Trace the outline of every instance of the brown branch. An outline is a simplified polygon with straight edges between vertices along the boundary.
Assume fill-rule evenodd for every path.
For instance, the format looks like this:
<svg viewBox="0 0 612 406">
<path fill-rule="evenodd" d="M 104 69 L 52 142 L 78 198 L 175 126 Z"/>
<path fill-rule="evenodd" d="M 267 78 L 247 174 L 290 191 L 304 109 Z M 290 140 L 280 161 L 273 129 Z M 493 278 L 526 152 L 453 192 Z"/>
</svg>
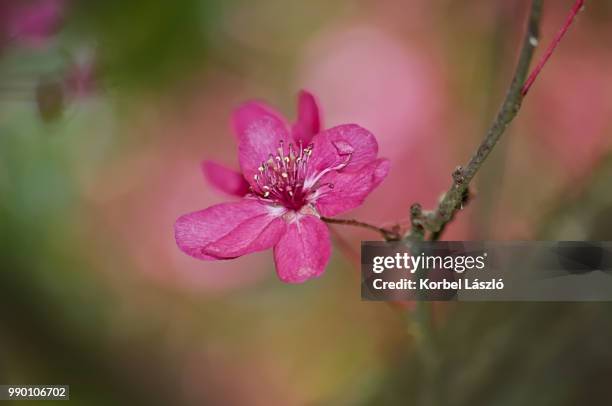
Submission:
<svg viewBox="0 0 612 406">
<path fill-rule="evenodd" d="M 585 0 L 576 0 L 563 26 L 554 39 L 537 66 L 528 77 L 529 69 L 535 48 L 539 41 L 539 31 L 542 9 L 542 0 L 533 0 L 525 34 L 516 69 L 508 91 L 500 109 L 478 148 L 466 166 L 456 168 L 452 175 L 453 182 L 450 188 L 442 197 L 436 209 L 429 212 L 424 212 L 420 204 L 416 203 L 411 207 L 411 231 L 405 238 L 411 240 L 424 240 L 428 231 L 430 240 L 439 239 L 448 223 L 453 219 L 455 215 L 468 201 L 470 197 L 469 185 L 501 137 L 520 109 L 523 99 L 572 23 L 584 4 Z M 400 239 L 399 226 L 390 230 L 352 219 L 336 219 L 320 217 L 325 223 L 356 226 L 379 232 L 388 241 Z"/>
<path fill-rule="evenodd" d="M 461 209 L 469 194 L 469 184 L 505 131 L 510 122 L 514 119 L 521 106 L 523 98 L 522 89 L 529 70 L 535 47 L 538 42 L 542 5 L 542 0 L 533 0 L 526 32 L 515 73 L 504 101 L 494 121 L 477 150 L 465 168 L 459 167 L 453 172 L 453 181 L 451 186 L 442 198 L 434 212 L 422 213 L 420 219 L 415 219 L 424 229 L 430 232 L 430 239 L 435 240 L 439 238 L 447 223 L 451 221 L 457 211 Z M 412 230 L 408 238 L 413 238 L 415 234 Z"/>
<path fill-rule="evenodd" d="M 321 220 L 327 223 L 332 224 L 344 225 L 353 226 L 364 228 L 374 231 L 381 234 L 385 240 L 389 241 L 393 241 L 398 240 L 401 238 L 399 231 L 392 229 L 388 229 L 372 225 L 371 224 L 352 219 L 337 219 L 325 217 L 321 217 Z"/>
</svg>

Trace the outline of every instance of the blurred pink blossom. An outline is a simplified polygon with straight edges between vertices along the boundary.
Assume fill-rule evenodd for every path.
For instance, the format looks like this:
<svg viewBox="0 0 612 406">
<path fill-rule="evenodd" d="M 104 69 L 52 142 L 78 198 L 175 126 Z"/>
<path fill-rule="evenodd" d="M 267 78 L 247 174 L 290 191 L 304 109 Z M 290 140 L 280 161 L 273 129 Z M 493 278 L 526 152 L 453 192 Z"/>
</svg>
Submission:
<svg viewBox="0 0 612 406">
<path fill-rule="evenodd" d="M 10 40 L 14 40 L 26 46 L 38 47 L 44 45 L 58 30 L 65 11 L 65 0 L 37 0 L 30 2 L 14 2 L 10 5 L 6 5 L 2 8 L 3 20 L 2 24 L 5 31 L 3 34 Z"/>
<path fill-rule="evenodd" d="M 389 225 L 409 219 L 408 209 L 413 202 L 421 202 L 424 207 L 432 207 L 450 183 L 450 174 L 457 162 L 451 154 L 465 127 L 465 115 L 461 115 L 461 108 L 449 108 L 450 93 L 446 86 L 446 79 L 433 36 L 425 38 L 418 45 L 402 42 L 378 26 L 349 22 L 323 31 L 313 38 L 303 54 L 299 72 L 298 84 L 312 89 L 326 106 L 326 124 L 332 125 L 344 122 L 359 122 L 378 136 L 381 154 L 392 159 L 394 169 L 385 182 L 370 198 L 372 204 L 354 211 L 356 217 Z M 464 236 L 465 215 L 450 226 L 448 236 L 455 237 Z M 370 237 L 370 233 L 350 233 L 353 241 Z"/>
</svg>

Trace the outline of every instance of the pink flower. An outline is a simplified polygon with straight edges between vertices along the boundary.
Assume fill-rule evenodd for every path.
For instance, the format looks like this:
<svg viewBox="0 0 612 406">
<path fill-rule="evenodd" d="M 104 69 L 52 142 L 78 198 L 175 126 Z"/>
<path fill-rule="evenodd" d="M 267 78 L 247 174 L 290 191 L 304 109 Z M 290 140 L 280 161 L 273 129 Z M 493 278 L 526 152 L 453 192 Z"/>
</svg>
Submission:
<svg viewBox="0 0 612 406">
<path fill-rule="evenodd" d="M 249 193 L 249 183 L 241 173 L 216 162 L 212 161 L 204 161 L 201 168 L 204 175 L 208 182 L 216 188 L 221 191 L 232 196 L 242 197 Z M 305 91 L 301 91 L 298 96 L 298 118 L 292 127 L 292 132 L 294 140 L 301 141 L 305 145 L 320 131 L 321 121 L 319 110 L 313 95 Z M 281 117 L 271 108 L 257 102 L 259 108 L 266 109 L 272 114 Z M 241 128 L 238 122 L 234 121 L 234 130 L 238 136 L 241 132 Z"/>
<path fill-rule="evenodd" d="M 6 25 L 6 33 L 9 37 L 17 40 L 24 44 L 35 47 L 43 45 L 58 29 L 64 13 L 65 7 L 65 0 L 39 0 L 35 1 L 13 6 L 4 12 L 8 15 Z"/>
<path fill-rule="evenodd" d="M 239 143 L 239 159 L 243 176 L 248 182 L 248 192 L 240 201 L 220 204 L 182 216 L 175 222 L 175 238 L 180 249 L 193 257 L 204 260 L 226 260 L 273 247 L 278 278 L 287 283 L 299 283 L 322 275 L 332 252 L 328 228 L 320 217 L 338 215 L 361 205 L 369 193 L 381 183 L 388 173 L 389 161 L 377 157 L 378 147 L 375 137 L 359 125 L 347 124 L 319 132 L 319 112 L 313 97 L 304 91 L 300 94 L 299 119 L 291 128 L 283 117 L 273 109 L 260 102 L 248 102 L 234 112 L 233 122 Z M 225 179 L 227 183 L 226 191 L 239 194 L 237 175 L 230 170 L 208 167 L 208 173 L 215 173 L 215 184 L 222 185 Z"/>
</svg>

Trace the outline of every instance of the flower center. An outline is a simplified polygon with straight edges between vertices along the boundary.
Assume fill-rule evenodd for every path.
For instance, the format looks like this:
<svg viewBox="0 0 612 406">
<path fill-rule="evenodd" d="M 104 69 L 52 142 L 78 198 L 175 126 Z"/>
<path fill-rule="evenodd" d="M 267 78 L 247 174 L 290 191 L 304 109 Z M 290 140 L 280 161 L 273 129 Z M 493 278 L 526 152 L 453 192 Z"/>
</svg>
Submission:
<svg viewBox="0 0 612 406">
<path fill-rule="evenodd" d="M 251 186 L 250 191 L 259 199 L 268 203 L 279 204 L 293 210 L 298 210 L 310 201 L 313 196 L 317 197 L 334 188 L 333 183 L 319 183 L 322 176 L 331 171 L 341 169 L 347 165 L 353 152 L 340 154 L 344 160 L 338 165 L 333 165 L 315 174 L 309 173 L 309 160 L 313 152 L 314 144 L 303 147 L 301 140 L 296 147 L 290 142 L 287 149 L 281 140 L 275 154 L 270 154 L 268 160 L 262 163 L 258 168 L 258 172 L 254 176 L 255 185 Z"/>
</svg>

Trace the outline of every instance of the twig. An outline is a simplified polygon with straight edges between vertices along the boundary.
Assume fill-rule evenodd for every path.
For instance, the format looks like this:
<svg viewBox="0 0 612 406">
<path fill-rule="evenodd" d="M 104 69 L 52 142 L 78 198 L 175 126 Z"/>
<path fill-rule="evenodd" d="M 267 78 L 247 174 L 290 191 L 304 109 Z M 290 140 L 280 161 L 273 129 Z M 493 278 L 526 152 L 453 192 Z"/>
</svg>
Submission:
<svg viewBox="0 0 612 406">
<path fill-rule="evenodd" d="M 321 220 L 325 222 L 330 224 L 334 224 L 354 226 L 365 228 L 377 232 L 381 234 L 385 240 L 390 241 L 395 241 L 401 238 L 399 231 L 392 229 L 388 229 L 372 225 L 367 223 L 352 219 L 337 219 L 325 217 L 321 217 Z"/>
<path fill-rule="evenodd" d="M 521 91 L 523 97 L 525 96 L 538 76 L 544 66 L 547 62 L 573 22 L 578 13 L 581 11 L 584 6 L 585 0 L 577 0 L 568 15 L 565 23 L 556 35 L 543 56 L 534 70 L 530 74 Z"/>
<path fill-rule="evenodd" d="M 522 89 L 526 79 L 535 48 L 538 42 L 542 5 L 542 0 L 533 0 L 526 32 L 523 42 L 516 70 L 509 89 L 500 110 L 479 147 L 465 168 L 459 167 L 453 172 L 453 182 L 450 188 L 442 198 L 434 211 L 423 214 L 421 222 L 422 226 L 431 233 L 430 239 L 438 239 L 447 223 L 451 221 L 458 210 L 462 208 L 469 194 L 469 184 L 504 132 L 519 110 L 523 99 Z M 412 231 L 409 237 L 414 236 Z"/>
<path fill-rule="evenodd" d="M 522 101 L 544 65 L 565 33 L 583 4 L 585 0 L 578 0 L 574 6 L 563 28 L 557 35 L 541 61 L 525 82 L 534 51 L 538 43 L 539 29 L 542 7 L 542 0 L 533 0 L 528 24 L 519 59 L 511 84 L 504 101 L 493 123 L 486 133 L 485 137 L 465 168 L 457 167 L 452 175 L 453 182 L 450 188 L 440 201 L 436 209 L 431 212 L 424 212 L 419 204 L 411 205 L 411 217 L 412 229 L 405 239 L 414 240 L 423 240 L 427 231 L 431 240 L 439 239 L 446 226 L 453 218 L 457 211 L 461 209 L 468 201 L 470 196 L 469 187 L 471 181 L 520 109 Z M 422 347 L 425 369 L 430 381 L 435 381 L 434 377 L 438 368 L 436 361 L 436 350 L 433 343 L 433 335 L 431 323 L 431 303 L 419 301 L 415 319 L 424 337 Z"/>
<path fill-rule="evenodd" d="M 411 221 L 411 226 L 410 239 L 419 241 L 424 239 L 425 235 L 425 229 L 423 225 L 424 219 L 422 207 L 419 203 L 415 203 L 410 207 Z"/>
<path fill-rule="evenodd" d="M 430 239 L 435 240 L 439 239 L 447 224 L 451 221 L 458 210 L 462 209 L 469 197 L 469 184 L 520 109 L 523 99 L 573 22 L 576 16 L 583 7 L 585 0 L 576 0 L 564 24 L 553 40 L 536 67 L 527 78 L 527 74 L 532 57 L 539 40 L 539 29 L 542 7 L 542 0 L 533 0 L 528 24 L 516 70 L 511 84 L 501 108 L 479 147 L 465 168 L 459 167 L 453 172 L 453 183 L 434 211 L 423 214 L 417 220 L 420 227 L 430 232 Z M 421 229 L 414 230 L 414 220 L 413 229 L 407 238 L 422 238 L 423 233 Z"/>
</svg>

